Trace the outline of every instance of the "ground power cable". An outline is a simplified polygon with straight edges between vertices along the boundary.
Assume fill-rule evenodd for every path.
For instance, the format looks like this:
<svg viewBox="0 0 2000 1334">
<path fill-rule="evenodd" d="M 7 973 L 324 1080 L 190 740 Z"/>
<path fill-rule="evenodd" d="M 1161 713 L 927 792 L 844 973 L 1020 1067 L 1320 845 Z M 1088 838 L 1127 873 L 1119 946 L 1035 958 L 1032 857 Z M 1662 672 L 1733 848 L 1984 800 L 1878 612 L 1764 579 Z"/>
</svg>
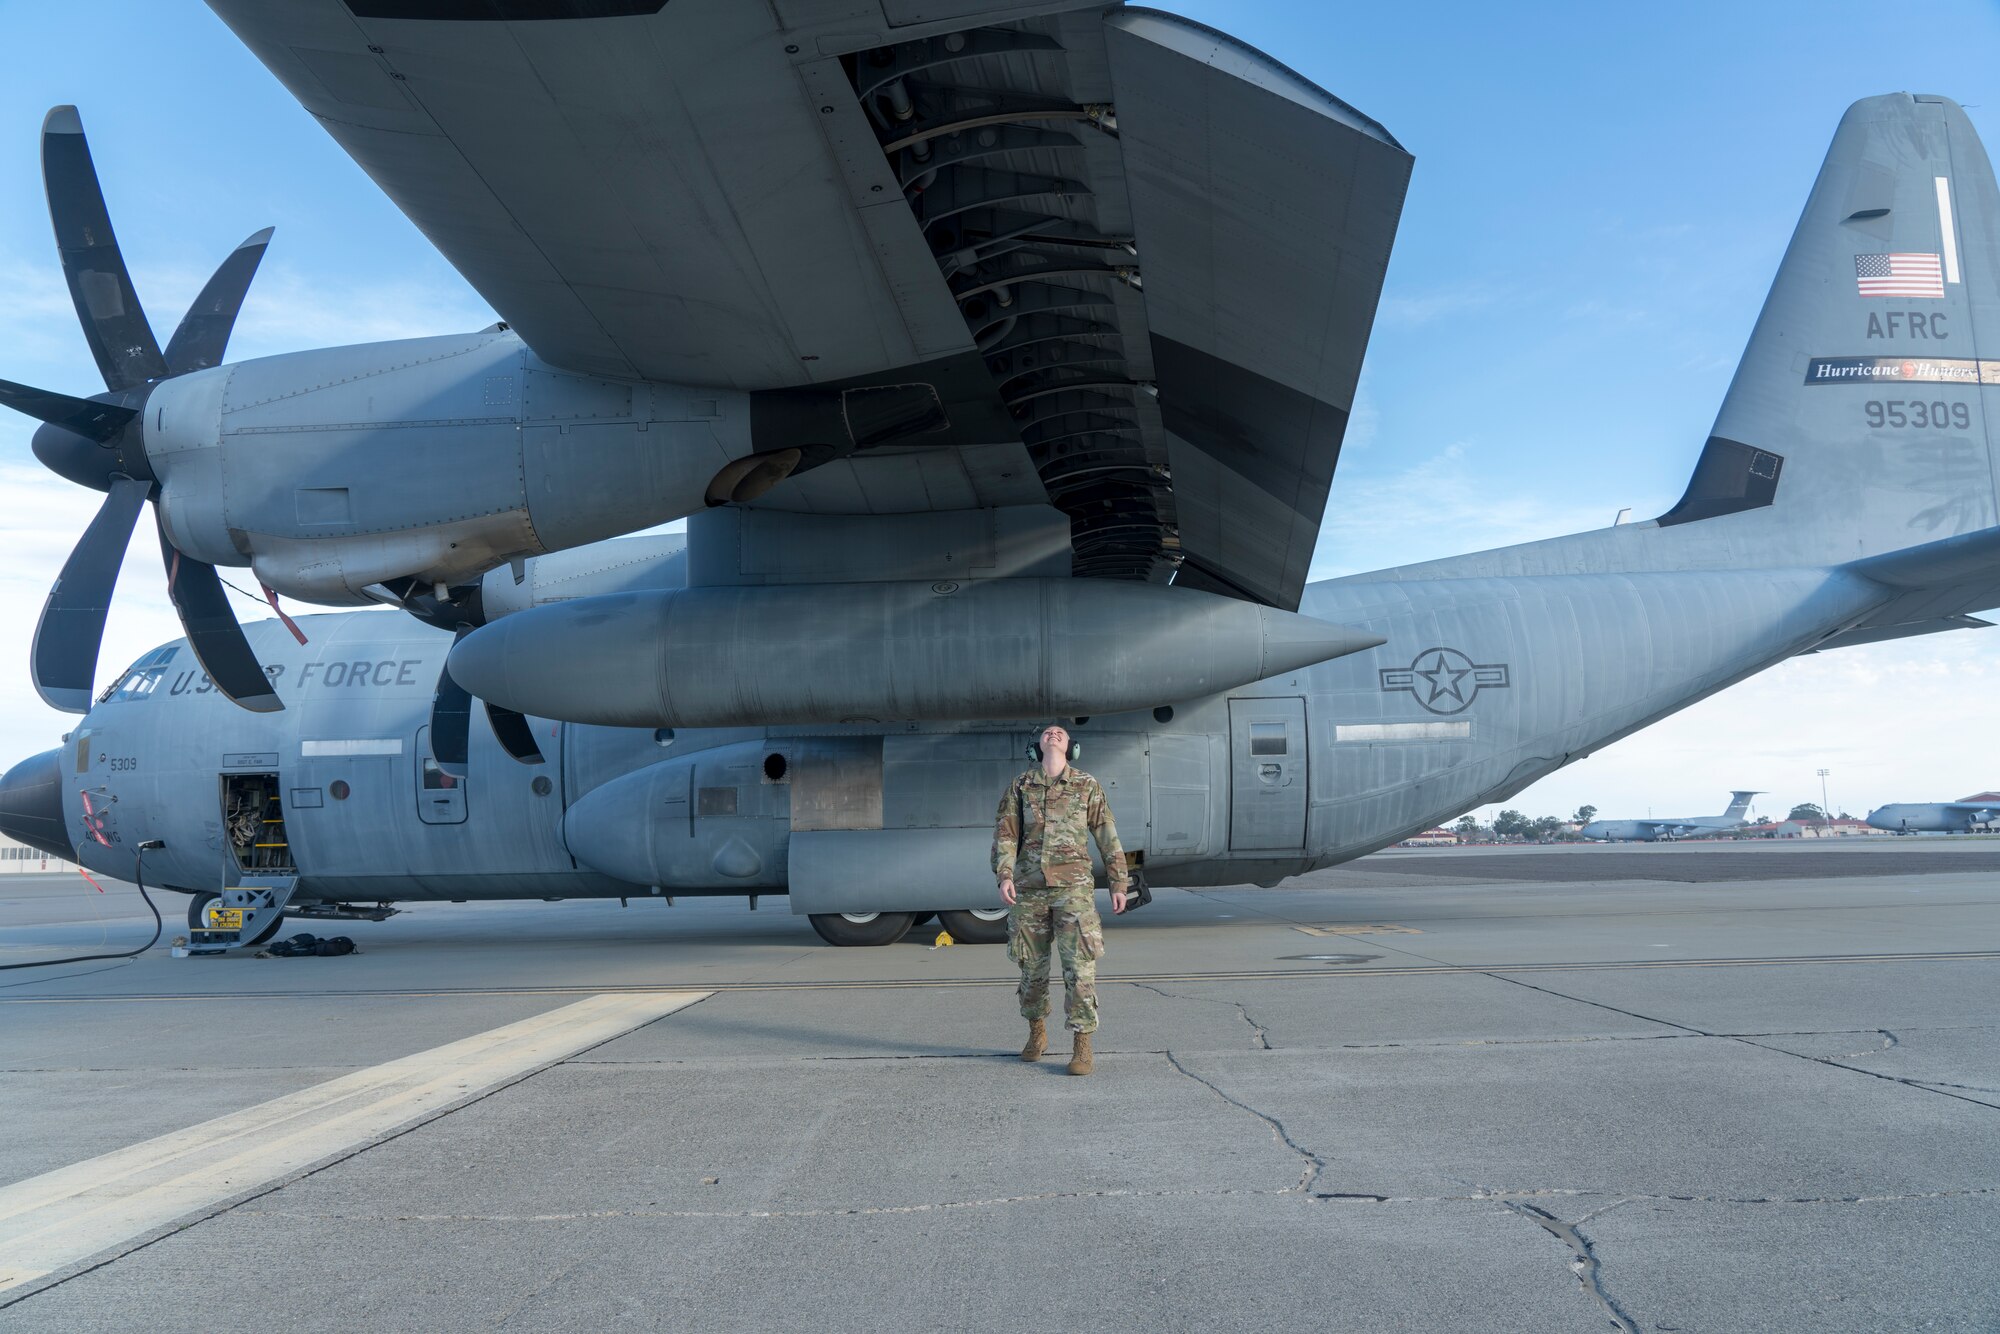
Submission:
<svg viewBox="0 0 2000 1334">
<path fill-rule="evenodd" d="M 135 853 L 135 882 L 141 896 L 155 919 L 155 930 L 151 938 L 144 945 L 125 952 L 91 954 L 0 965 L 0 971 L 46 966 L 55 966 L 102 960 L 119 960 L 137 957 L 157 944 L 163 932 L 163 918 L 146 890 L 143 877 L 143 856 L 145 851 L 163 848 L 165 844 L 159 840 L 150 840 L 139 845 Z"/>
</svg>

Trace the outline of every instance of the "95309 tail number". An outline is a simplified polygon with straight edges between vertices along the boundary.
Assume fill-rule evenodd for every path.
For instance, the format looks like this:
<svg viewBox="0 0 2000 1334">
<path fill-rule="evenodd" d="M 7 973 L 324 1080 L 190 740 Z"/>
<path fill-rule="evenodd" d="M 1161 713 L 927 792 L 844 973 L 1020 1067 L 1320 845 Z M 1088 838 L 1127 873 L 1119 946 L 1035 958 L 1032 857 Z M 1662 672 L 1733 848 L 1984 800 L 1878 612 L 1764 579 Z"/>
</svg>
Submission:
<svg viewBox="0 0 2000 1334">
<path fill-rule="evenodd" d="M 1970 426 L 1970 409 L 1965 403 L 1918 399 L 1914 400 L 1871 400 L 1864 403 L 1864 416 L 1870 428 L 1947 429 L 1967 430 Z"/>
</svg>

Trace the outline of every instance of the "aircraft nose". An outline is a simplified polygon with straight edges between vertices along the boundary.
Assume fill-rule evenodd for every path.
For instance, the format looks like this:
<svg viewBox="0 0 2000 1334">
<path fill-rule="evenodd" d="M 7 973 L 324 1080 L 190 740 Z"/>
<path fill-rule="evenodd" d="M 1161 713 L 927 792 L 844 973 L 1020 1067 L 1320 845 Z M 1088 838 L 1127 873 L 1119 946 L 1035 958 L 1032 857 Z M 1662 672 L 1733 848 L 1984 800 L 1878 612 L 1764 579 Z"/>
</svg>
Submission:
<svg viewBox="0 0 2000 1334">
<path fill-rule="evenodd" d="M 76 852 L 69 839 L 63 807 L 60 762 L 63 751 L 53 749 L 18 762 L 0 778 L 0 831 L 21 843 L 64 860 L 77 861 Z"/>
</svg>

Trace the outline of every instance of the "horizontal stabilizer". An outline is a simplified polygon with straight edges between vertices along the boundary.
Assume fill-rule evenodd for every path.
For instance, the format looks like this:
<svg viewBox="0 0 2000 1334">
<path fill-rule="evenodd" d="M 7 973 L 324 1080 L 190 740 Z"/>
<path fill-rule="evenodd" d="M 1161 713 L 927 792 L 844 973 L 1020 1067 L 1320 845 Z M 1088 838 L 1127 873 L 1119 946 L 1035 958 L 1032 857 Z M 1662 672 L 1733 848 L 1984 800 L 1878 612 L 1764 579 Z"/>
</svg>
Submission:
<svg viewBox="0 0 2000 1334">
<path fill-rule="evenodd" d="M 1989 628 L 1993 622 L 1970 616 L 1949 616 L 1930 620 L 1853 629 L 1825 640 L 1806 652 L 1813 653 L 1954 630 Z"/>
</svg>

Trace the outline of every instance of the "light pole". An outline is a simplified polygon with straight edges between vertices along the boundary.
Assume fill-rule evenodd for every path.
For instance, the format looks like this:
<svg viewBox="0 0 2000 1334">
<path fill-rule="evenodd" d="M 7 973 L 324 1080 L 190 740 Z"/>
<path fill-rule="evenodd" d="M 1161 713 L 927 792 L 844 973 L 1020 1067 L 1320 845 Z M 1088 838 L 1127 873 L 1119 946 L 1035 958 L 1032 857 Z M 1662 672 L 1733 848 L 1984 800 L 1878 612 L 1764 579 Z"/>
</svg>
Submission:
<svg viewBox="0 0 2000 1334">
<path fill-rule="evenodd" d="M 1822 809 L 1824 826 L 1827 836 L 1831 836 L 1831 813 L 1827 795 L 1827 779 L 1831 770 L 1821 767 L 1817 772 L 1822 784 Z"/>
</svg>

